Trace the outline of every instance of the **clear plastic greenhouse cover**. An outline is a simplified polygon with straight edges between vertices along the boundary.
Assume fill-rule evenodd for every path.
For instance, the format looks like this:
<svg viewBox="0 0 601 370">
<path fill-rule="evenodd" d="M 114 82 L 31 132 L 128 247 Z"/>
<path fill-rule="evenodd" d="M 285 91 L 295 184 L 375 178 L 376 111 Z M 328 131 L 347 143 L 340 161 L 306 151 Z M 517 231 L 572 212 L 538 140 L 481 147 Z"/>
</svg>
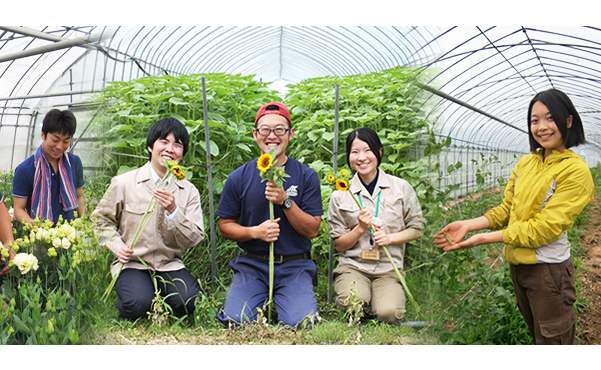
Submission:
<svg viewBox="0 0 601 370">
<path fill-rule="evenodd" d="M 451 136 L 455 148 L 482 148 L 519 153 L 528 151 L 526 116 L 528 103 L 535 93 L 550 88 L 559 88 L 571 97 L 583 119 L 588 144 L 575 150 L 591 165 L 596 165 L 601 150 L 600 95 L 601 31 L 591 27 L 468 27 L 334 26 L 324 27 L 302 26 L 218 26 L 202 27 L 155 26 L 117 27 L 91 26 L 0 26 L 0 151 L 0 170 L 12 170 L 39 145 L 41 120 L 48 109 L 69 107 L 77 111 L 79 125 L 75 142 L 84 137 L 86 124 L 93 116 L 93 108 L 76 105 L 91 93 L 101 91 L 110 81 L 122 81 L 163 74 L 197 74 L 218 72 L 247 75 L 272 83 L 274 88 L 285 93 L 285 85 L 313 77 L 363 74 L 401 66 L 422 67 L 427 69 L 427 86 L 432 94 L 426 115 L 436 127 L 440 137 Z"/>
</svg>

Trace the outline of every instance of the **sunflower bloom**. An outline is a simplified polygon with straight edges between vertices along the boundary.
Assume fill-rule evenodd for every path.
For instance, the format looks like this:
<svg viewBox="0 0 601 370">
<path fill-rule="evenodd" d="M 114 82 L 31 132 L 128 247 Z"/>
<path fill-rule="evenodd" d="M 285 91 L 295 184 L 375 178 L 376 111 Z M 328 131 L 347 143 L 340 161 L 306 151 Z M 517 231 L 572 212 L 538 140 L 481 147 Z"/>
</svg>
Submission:
<svg viewBox="0 0 601 370">
<path fill-rule="evenodd" d="M 266 154 L 261 155 L 258 160 L 257 163 L 257 168 L 263 173 L 267 172 L 271 167 L 273 163 L 273 157 L 268 153 L 264 153 Z"/>
<path fill-rule="evenodd" d="M 341 169 L 343 170 L 340 170 L 340 174 L 343 176 L 347 176 L 349 175 L 349 171 L 345 169 Z"/>
<path fill-rule="evenodd" d="M 348 190 L 348 183 L 346 180 L 342 179 L 338 179 L 337 181 L 336 179 L 336 188 L 337 190 L 346 191 Z"/>
<path fill-rule="evenodd" d="M 330 182 L 334 182 L 336 181 L 336 177 L 332 174 L 330 174 L 327 176 L 327 180 Z"/>
<path fill-rule="evenodd" d="M 171 169 L 173 173 L 178 179 L 182 179 L 185 178 L 185 173 L 181 168 L 180 166 L 173 166 Z"/>
</svg>

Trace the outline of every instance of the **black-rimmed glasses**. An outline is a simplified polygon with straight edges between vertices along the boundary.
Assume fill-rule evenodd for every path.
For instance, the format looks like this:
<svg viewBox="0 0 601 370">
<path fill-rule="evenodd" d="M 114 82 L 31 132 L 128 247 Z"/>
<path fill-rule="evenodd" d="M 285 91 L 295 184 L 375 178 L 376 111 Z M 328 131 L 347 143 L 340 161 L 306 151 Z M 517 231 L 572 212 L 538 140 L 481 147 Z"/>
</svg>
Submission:
<svg viewBox="0 0 601 370">
<path fill-rule="evenodd" d="M 269 136 L 271 132 L 273 132 L 278 136 L 284 136 L 289 130 L 290 132 L 290 128 L 278 127 L 274 129 L 273 129 L 266 127 L 261 127 L 256 129 L 257 132 L 262 136 Z"/>
</svg>

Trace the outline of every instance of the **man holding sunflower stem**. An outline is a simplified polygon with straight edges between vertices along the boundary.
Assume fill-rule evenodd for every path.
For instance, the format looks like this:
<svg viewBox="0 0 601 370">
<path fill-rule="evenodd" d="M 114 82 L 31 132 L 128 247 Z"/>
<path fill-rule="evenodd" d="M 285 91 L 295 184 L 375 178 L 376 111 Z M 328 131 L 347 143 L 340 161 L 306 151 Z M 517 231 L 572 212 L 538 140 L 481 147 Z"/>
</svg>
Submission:
<svg viewBox="0 0 601 370">
<path fill-rule="evenodd" d="M 182 250 L 196 246 L 205 237 L 199 191 L 190 182 L 184 179 L 185 173 L 178 164 L 187 151 L 189 142 L 188 131 L 182 123 L 174 118 L 165 118 L 156 122 L 151 128 L 147 137 L 147 150 L 149 154 L 149 162 L 137 169 L 113 178 L 109 188 L 91 216 L 96 225 L 98 242 L 113 251 L 116 257 L 111 267 L 111 273 L 116 280 L 115 289 L 118 296 L 117 307 L 123 318 L 134 320 L 147 315 L 155 295 L 154 278 L 156 278 L 161 295 L 177 317 L 194 313 L 195 299 L 202 291 L 198 282 L 185 267 L 182 258 Z M 149 205 L 153 198 L 156 202 L 158 211 L 154 212 Z"/>
<path fill-rule="evenodd" d="M 230 263 L 234 276 L 223 308 L 217 316 L 225 325 L 255 322 L 259 311 L 264 308 L 269 298 L 269 259 L 270 243 L 274 244 L 273 302 L 277 311 L 278 322 L 288 326 L 299 327 L 306 319 L 309 326 L 317 317 L 317 305 L 313 290 L 316 274 L 316 265 L 311 259 L 311 239 L 317 236 L 323 212 L 319 179 L 316 172 L 307 166 L 286 155 L 286 149 L 294 134 L 288 109 L 281 102 L 271 102 L 264 105 L 258 110 L 252 135 L 261 150 L 261 156 L 243 165 L 230 174 L 224 186 L 217 212 L 220 232 L 223 237 L 237 242 L 244 252 Z M 280 173 L 284 177 L 281 185 L 274 181 L 263 182 L 263 177 L 271 166 L 275 166 L 275 175 L 285 167 Z M 270 216 L 270 203 L 273 203 L 273 223 Z"/>
</svg>

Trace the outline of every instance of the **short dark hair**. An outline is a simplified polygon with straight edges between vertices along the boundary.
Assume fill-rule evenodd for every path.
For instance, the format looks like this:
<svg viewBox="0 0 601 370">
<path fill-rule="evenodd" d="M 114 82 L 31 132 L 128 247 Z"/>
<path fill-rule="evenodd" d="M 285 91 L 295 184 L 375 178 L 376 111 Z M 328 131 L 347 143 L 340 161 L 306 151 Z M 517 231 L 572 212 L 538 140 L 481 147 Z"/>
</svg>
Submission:
<svg viewBox="0 0 601 370">
<path fill-rule="evenodd" d="M 176 142 L 183 144 L 183 156 L 187 153 L 189 144 L 189 134 L 185 126 L 178 120 L 172 117 L 167 117 L 155 122 L 149 130 L 146 143 L 147 147 L 153 148 L 155 141 L 161 139 L 166 139 L 169 134 L 172 133 Z M 148 151 L 150 161 L 151 158 L 151 152 Z"/>
<path fill-rule="evenodd" d="M 531 130 L 531 117 L 533 105 L 537 102 L 540 102 L 546 106 L 562 136 L 563 144 L 568 148 L 586 143 L 582 121 L 574 105 L 568 96 L 560 90 L 554 89 L 550 89 L 538 93 L 531 101 L 529 106 L 527 119 L 530 147 L 532 153 L 542 146 L 535 140 Z M 572 124 L 568 130 L 567 121 L 569 116 L 572 116 Z"/>
<path fill-rule="evenodd" d="M 357 138 L 367 143 L 370 148 L 376 157 L 378 161 L 378 167 L 381 163 L 383 152 L 383 146 L 379 137 L 377 133 L 373 129 L 364 127 L 356 129 L 350 133 L 347 137 L 346 142 L 346 155 L 347 163 L 350 168 L 350 153 L 353 141 Z"/>
<path fill-rule="evenodd" d="M 72 138 L 76 130 L 76 119 L 73 113 L 69 110 L 65 110 L 61 111 L 58 109 L 51 109 L 45 116 L 43 120 L 42 128 L 42 132 L 45 136 L 51 133 L 57 133 L 61 135 L 67 135 Z"/>
</svg>

